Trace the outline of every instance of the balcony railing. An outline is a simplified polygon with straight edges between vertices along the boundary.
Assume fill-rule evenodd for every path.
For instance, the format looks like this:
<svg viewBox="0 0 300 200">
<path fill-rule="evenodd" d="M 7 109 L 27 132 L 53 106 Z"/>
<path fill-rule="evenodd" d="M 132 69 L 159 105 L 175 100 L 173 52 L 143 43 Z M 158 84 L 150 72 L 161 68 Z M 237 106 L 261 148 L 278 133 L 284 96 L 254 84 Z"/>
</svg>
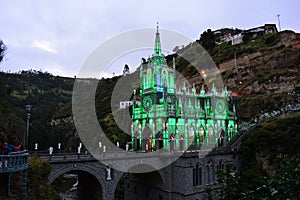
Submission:
<svg viewBox="0 0 300 200">
<path fill-rule="evenodd" d="M 26 151 L 23 151 L 19 152 L 14 152 L 7 155 L 0 155 L 0 173 L 11 172 L 22 171 L 28 168 L 28 152 Z"/>
</svg>

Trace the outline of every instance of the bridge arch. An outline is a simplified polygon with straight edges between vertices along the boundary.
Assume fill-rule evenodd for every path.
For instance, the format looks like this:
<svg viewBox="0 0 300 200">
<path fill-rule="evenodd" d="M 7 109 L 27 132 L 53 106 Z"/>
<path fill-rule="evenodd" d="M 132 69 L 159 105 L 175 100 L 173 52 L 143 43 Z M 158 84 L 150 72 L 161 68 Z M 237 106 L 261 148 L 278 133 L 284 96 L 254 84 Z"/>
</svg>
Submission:
<svg viewBox="0 0 300 200">
<path fill-rule="evenodd" d="M 111 180 L 107 180 L 107 169 L 106 171 L 107 166 L 106 166 L 101 163 L 96 161 L 97 162 L 84 162 L 62 163 L 51 163 L 52 170 L 48 178 L 48 183 L 51 184 L 58 178 L 65 174 L 75 172 L 83 172 L 88 174 L 95 178 L 99 184 L 100 188 L 102 192 L 101 193 L 102 199 L 113 199 L 117 184 L 123 175 L 123 172 L 115 171 L 117 170 L 112 169 L 112 178 Z"/>
<path fill-rule="evenodd" d="M 136 176 L 144 175 L 146 174 L 159 175 L 160 177 L 162 186 L 164 186 L 166 182 L 165 177 L 162 171 L 160 170 L 155 169 L 153 166 L 146 164 L 140 164 L 133 166 L 128 170 L 129 172 L 130 173 L 135 175 Z M 146 171 L 146 173 L 142 172 L 145 171 Z M 158 178 L 157 176 L 156 178 Z"/>
<path fill-rule="evenodd" d="M 48 178 L 48 183 L 51 184 L 58 178 L 63 175 L 70 172 L 75 171 L 83 171 L 95 177 L 98 181 L 102 188 L 102 185 L 103 187 L 105 181 L 103 176 L 102 178 L 102 176 L 98 174 L 98 170 L 97 172 L 96 169 L 91 166 L 79 163 L 73 163 L 75 164 L 67 165 L 69 166 L 63 165 L 66 167 L 56 168 L 58 167 L 53 167 L 53 165 L 51 166 L 55 169 L 53 170 L 52 170 Z"/>
<path fill-rule="evenodd" d="M 128 171 L 132 171 L 137 173 L 128 173 L 125 177 L 124 187 L 125 195 L 125 199 L 152 199 L 154 194 L 157 198 L 153 198 L 156 199 L 160 196 L 164 194 L 164 191 L 168 189 L 169 185 L 170 177 L 167 177 L 164 171 L 168 169 L 160 169 L 158 170 L 154 168 L 150 165 L 145 164 L 141 164 L 133 167 Z M 148 168 L 147 172 L 143 174 L 141 170 L 140 172 L 142 173 L 138 173 L 137 174 L 138 170 L 137 168 Z"/>
</svg>

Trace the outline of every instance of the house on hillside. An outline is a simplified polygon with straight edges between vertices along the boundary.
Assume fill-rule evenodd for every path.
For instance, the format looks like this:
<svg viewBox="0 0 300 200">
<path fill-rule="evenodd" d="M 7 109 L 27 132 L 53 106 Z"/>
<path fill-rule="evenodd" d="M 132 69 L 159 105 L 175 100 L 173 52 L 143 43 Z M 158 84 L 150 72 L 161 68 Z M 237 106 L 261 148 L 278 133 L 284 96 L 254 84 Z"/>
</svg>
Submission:
<svg viewBox="0 0 300 200">
<path fill-rule="evenodd" d="M 240 33 L 236 34 L 226 33 L 224 35 L 220 35 L 221 32 L 219 31 L 214 31 L 215 35 L 219 35 L 221 41 L 216 44 L 220 44 L 224 42 L 231 42 L 232 45 L 235 45 L 241 43 L 246 40 L 249 40 L 254 39 L 259 36 L 268 34 L 273 33 L 277 33 L 278 31 L 276 25 L 277 24 L 265 24 L 262 26 L 260 26 L 245 30 L 244 30 Z"/>
<path fill-rule="evenodd" d="M 257 37 L 257 36 L 264 35 L 272 33 L 277 33 L 278 31 L 276 25 L 277 24 L 265 24 L 265 25 L 249 29 L 242 32 L 242 35 L 245 36 L 247 35 L 250 39 L 253 39 Z"/>
</svg>

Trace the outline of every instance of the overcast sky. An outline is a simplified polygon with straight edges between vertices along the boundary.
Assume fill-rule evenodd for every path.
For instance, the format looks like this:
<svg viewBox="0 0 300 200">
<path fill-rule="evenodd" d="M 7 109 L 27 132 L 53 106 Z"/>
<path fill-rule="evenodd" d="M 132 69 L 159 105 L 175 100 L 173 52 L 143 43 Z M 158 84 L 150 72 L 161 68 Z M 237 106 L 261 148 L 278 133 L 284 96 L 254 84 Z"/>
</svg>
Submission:
<svg viewBox="0 0 300 200">
<path fill-rule="evenodd" d="M 268 23 L 279 23 L 276 15 L 280 13 L 281 30 L 290 29 L 300 33 L 300 0 L 269 0 L 235 1 L 211 0 L 207 1 L 195 0 L 176 1 L 172 0 L 154 0 L 150 1 L 130 0 L 123 1 L 111 0 L 103 1 L 89 0 L 85 1 L 73 0 L 47 0 L 41 1 L 27 0 L 23 1 L 13 0 L 3 1 L 1 2 L 0 23 L 0 37 L 8 48 L 5 59 L 0 65 L 0 70 L 14 72 L 31 69 L 47 71 L 55 75 L 72 77 L 78 74 L 80 67 L 91 52 L 101 43 L 120 33 L 141 28 L 155 28 L 157 20 L 161 28 L 177 31 L 195 40 L 206 28 L 217 29 L 227 27 L 246 29 Z M 107 76 L 113 72 L 120 74 L 126 61 L 132 69 L 140 61 L 134 62 L 132 58 L 123 58 L 123 60 L 115 63 L 122 66 L 109 70 Z"/>
</svg>

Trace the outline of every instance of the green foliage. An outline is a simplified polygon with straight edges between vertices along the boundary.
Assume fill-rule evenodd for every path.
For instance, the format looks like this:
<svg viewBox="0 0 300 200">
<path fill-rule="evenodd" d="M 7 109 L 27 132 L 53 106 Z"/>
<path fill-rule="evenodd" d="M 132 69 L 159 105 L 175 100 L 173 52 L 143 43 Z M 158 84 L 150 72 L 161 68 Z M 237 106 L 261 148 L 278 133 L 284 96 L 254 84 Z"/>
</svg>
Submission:
<svg viewBox="0 0 300 200">
<path fill-rule="evenodd" d="M 28 199 L 35 200 L 45 199 L 52 200 L 59 200 L 60 198 L 59 196 L 52 187 L 47 184 L 48 177 L 50 173 L 51 169 L 50 164 L 47 162 L 38 157 L 34 157 L 30 159 L 28 171 Z"/>
<path fill-rule="evenodd" d="M 221 195 L 220 193 L 220 198 L 225 200 L 238 199 L 240 198 L 241 189 L 240 188 L 239 181 L 239 177 L 237 173 L 233 171 L 233 164 L 226 164 L 224 170 L 218 169 L 217 172 L 218 182 L 222 184 Z"/>
<path fill-rule="evenodd" d="M 203 32 L 200 36 L 200 40 L 199 40 L 201 45 L 211 54 L 212 53 L 215 46 L 216 46 L 215 37 L 214 33 L 210 30 L 212 29 L 207 29 L 207 30 Z"/>
<path fill-rule="evenodd" d="M 97 88 L 95 97 L 96 105 L 96 111 L 98 119 L 104 119 L 110 112 L 111 114 L 111 98 L 114 87 L 120 77 L 112 77 L 114 78 L 100 80 Z"/>
<path fill-rule="evenodd" d="M 3 41 L 0 39 L 0 63 L 2 61 L 5 55 L 5 50 L 6 52 L 7 48 Z"/>
<path fill-rule="evenodd" d="M 255 183 L 253 183 L 253 189 L 246 189 L 241 187 L 242 181 L 236 172 L 233 171 L 232 165 L 227 165 L 224 171 L 218 170 L 218 178 L 219 182 L 223 184 L 221 191 L 221 199 L 229 200 L 234 199 L 249 199 L 253 200 L 260 199 L 268 200 L 275 199 L 300 199 L 300 160 L 284 156 L 282 157 L 278 157 L 274 165 L 274 174 L 269 176 L 263 176 L 259 177 Z"/>
<path fill-rule="evenodd" d="M 22 141 L 25 130 L 26 119 L 26 115 L 24 106 L 31 103 L 32 107 L 30 122 L 29 148 L 33 148 L 33 144 L 40 141 L 35 140 L 40 138 L 43 142 L 47 131 L 51 130 L 49 122 L 54 114 L 62 109 L 66 104 L 70 103 L 74 79 L 71 78 L 55 77 L 48 73 L 34 70 L 24 71 L 17 74 L 12 74 L 0 73 L 0 78 L 3 82 L 3 84 L 0 83 L 0 92 L 1 96 L 0 103 L 0 129 L 6 134 L 9 140 L 9 134 L 13 138 L 12 143 L 18 143 Z M 54 139 L 49 139 L 49 135 L 56 135 L 51 133 L 46 136 L 49 140 L 45 144 L 45 146 L 38 146 L 41 147 L 49 147 L 50 143 Z M 71 117 L 71 112 L 67 115 Z"/>
<path fill-rule="evenodd" d="M 237 101 L 237 114 L 239 118 L 251 118 L 260 116 L 262 113 L 269 112 L 276 110 L 280 110 L 283 107 L 289 104 L 295 103 L 297 99 L 294 95 L 284 94 L 268 94 L 264 95 L 254 96 L 250 96 L 243 98 L 239 98 Z"/>
<path fill-rule="evenodd" d="M 10 116 L 10 111 L 8 101 L 6 94 L 6 89 L 3 83 L 1 77 L 0 79 L 0 111 L 0 131 L 5 131 L 3 130 L 7 128 L 7 123 L 6 118 L 9 114 Z"/>
<path fill-rule="evenodd" d="M 273 46 L 279 42 L 280 40 L 279 34 L 273 33 L 268 35 L 267 35 L 265 39 L 265 44 L 268 46 Z"/>
<path fill-rule="evenodd" d="M 262 168 L 262 159 L 271 166 L 272 166 L 277 155 L 284 154 L 291 156 L 297 156 L 297 152 L 300 152 L 300 146 L 299 148 L 300 140 L 299 134 L 300 128 L 300 113 L 295 113 L 297 114 L 292 114 L 281 117 L 274 120 L 262 123 L 249 133 L 244 136 L 242 145 L 243 159 L 243 167 L 241 173 L 241 184 L 243 188 L 252 189 L 258 184 L 259 178 L 266 175 L 266 173 Z"/>
<path fill-rule="evenodd" d="M 101 120 L 100 119 L 100 124 L 106 135 L 115 145 L 117 141 L 118 142 L 120 143 L 120 147 L 125 147 L 126 143 L 130 141 L 131 140 L 131 136 L 125 133 L 117 126 L 112 114 L 109 114 L 107 117 Z M 127 132 L 130 132 L 128 129 Z M 118 113 L 121 114 L 123 113 Z M 125 121 L 127 121 L 126 119 Z"/>
<path fill-rule="evenodd" d="M 212 189 L 208 187 L 204 189 L 204 195 L 205 193 L 204 198 L 206 200 L 213 200 L 212 191 Z"/>
<path fill-rule="evenodd" d="M 256 193 L 252 193 L 254 199 L 258 197 L 268 199 L 299 199 L 300 197 L 300 169 L 299 164 L 300 166 L 300 160 L 283 156 L 281 159 L 280 156 L 274 165 L 275 170 L 275 174 L 271 176 L 261 178 L 261 186 L 256 189 Z M 257 193 L 260 195 L 258 196 Z"/>
<path fill-rule="evenodd" d="M 120 179 L 115 191 L 114 200 L 124 200 L 125 184 L 124 177 L 120 177 L 122 178 Z"/>
</svg>

